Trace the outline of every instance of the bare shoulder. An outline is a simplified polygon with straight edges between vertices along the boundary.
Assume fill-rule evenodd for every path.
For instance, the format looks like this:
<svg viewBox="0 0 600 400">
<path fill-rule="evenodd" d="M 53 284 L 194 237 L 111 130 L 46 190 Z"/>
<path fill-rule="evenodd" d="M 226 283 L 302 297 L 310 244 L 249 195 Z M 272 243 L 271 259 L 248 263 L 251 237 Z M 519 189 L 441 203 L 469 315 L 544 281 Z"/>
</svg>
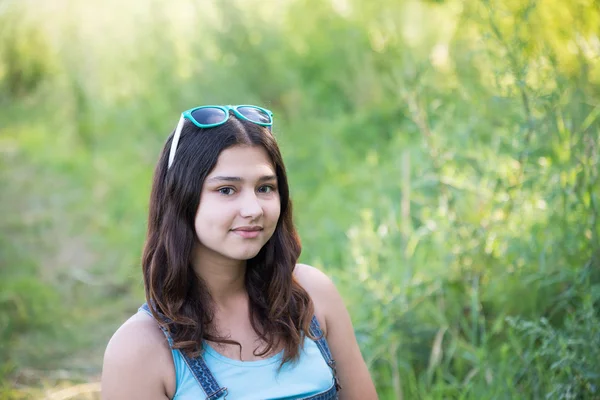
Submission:
<svg viewBox="0 0 600 400">
<path fill-rule="evenodd" d="M 173 360 L 168 342 L 155 320 L 150 316 L 144 313 L 137 313 L 128 320 L 117 330 L 108 343 L 104 357 L 102 376 L 102 399 L 165 399 L 173 396 L 175 377 Z"/>
<path fill-rule="evenodd" d="M 307 291 L 315 306 L 315 312 L 320 324 L 324 326 L 325 335 L 333 357 L 337 364 L 338 377 L 342 387 L 340 394 L 340 400 L 366 400 L 377 399 L 377 395 L 371 378 L 357 342 L 349 313 L 342 298 L 331 279 L 324 273 L 316 268 L 303 264 L 297 264 L 294 273 L 296 281 Z"/>
<path fill-rule="evenodd" d="M 327 292 L 334 289 L 332 280 L 322 271 L 312 266 L 305 264 L 297 264 L 294 270 L 294 275 L 296 279 L 304 289 L 310 292 L 317 292 L 314 294 L 322 294 L 323 291 Z"/>
<path fill-rule="evenodd" d="M 315 314 L 326 336 L 328 331 L 328 322 L 331 316 L 333 302 L 340 302 L 341 299 L 333 282 L 324 272 L 312 266 L 305 264 L 297 264 L 294 273 L 296 281 L 306 290 L 314 304 L 315 310 Z"/>
<path fill-rule="evenodd" d="M 110 356 L 119 354 L 124 356 L 144 354 L 144 350 L 152 348 L 155 346 L 168 345 L 166 338 L 158 325 L 151 316 L 144 313 L 137 313 L 122 324 L 112 337 L 108 344 L 106 354 Z"/>
</svg>

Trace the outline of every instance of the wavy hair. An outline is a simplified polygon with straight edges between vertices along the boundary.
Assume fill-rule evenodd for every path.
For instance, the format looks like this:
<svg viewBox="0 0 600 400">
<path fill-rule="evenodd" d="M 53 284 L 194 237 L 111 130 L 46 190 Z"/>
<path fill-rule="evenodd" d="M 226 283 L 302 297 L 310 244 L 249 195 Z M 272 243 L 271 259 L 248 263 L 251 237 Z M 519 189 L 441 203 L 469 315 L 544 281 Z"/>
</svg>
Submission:
<svg viewBox="0 0 600 400">
<path fill-rule="evenodd" d="M 270 131 L 266 128 L 231 116 L 225 124 L 211 128 L 201 129 L 186 121 L 182 131 L 173 166 L 166 168 L 173 132 L 167 140 L 155 169 L 149 205 L 147 237 L 143 251 L 142 264 L 146 299 L 155 318 L 171 335 L 175 347 L 194 357 L 201 354 L 203 339 L 219 343 L 235 344 L 241 347 L 240 343 L 218 335 L 213 326 L 214 304 L 205 282 L 196 275 L 192 266 L 192 254 L 197 238 L 194 227 L 194 218 L 199 205 L 204 180 L 215 166 L 221 151 L 236 145 L 261 145 L 269 155 L 276 173 L 280 197 L 280 216 L 273 235 L 254 258 L 247 260 L 245 283 L 249 297 L 250 320 L 253 328 L 266 345 L 263 351 L 255 352 L 255 356 L 263 356 L 280 347 L 284 349 L 282 364 L 297 359 L 305 336 L 310 336 L 309 328 L 314 308 L 309 295 L 293 277 L 293 271 L 301 251 L 301 245 L 294 225 L 286 171 L 279 148 Z"/>
</svg>

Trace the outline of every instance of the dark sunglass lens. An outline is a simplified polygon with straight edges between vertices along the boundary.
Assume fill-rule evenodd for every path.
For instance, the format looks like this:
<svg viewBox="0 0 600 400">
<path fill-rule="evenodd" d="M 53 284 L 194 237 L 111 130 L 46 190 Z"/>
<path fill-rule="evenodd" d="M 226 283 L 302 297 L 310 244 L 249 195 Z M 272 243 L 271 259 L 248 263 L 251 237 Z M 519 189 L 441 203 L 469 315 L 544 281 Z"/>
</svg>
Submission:
<svg viewBox="0 0 600 400">
<path fill-rule="evenodd" d="M 253 122 L 263 123 L 267 124 L 272 122 L 271 116 L 266 112 L 260 109 L 253 107 L 243 106 L 245 107 L 237 107 L 237 111 L 244 116 L 249 120 Z"/>
<path fill-rule="evenodd" d="M 228 114 L 223 110 L 218 108 L 209 107 L 205 108 L 201 108 L 196 110 L 191 113 L 191 116 L 200 124 L 208 125 L 212 124 L 216 124 L 224 122 L 228 119 Z"/>
</svg>

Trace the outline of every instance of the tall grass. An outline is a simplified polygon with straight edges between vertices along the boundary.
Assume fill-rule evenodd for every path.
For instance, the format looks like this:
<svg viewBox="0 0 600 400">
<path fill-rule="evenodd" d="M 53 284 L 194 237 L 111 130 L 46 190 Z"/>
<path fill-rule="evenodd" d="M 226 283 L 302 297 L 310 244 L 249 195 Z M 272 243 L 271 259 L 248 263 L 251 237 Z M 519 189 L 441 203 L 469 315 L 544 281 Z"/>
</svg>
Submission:
<svg viewBox="0 0 600 400">
<path fill-rule="evenodd" d="M 149 8 L 134 1 L 115 14 L 116 1 L 95 5 L 64 1 L 41 7 L 8 1 L 0 13 L 0 51 L 2 183 L 12 190 L 2 191 L 3 214 L 17 217 L 0 223 L 0 280 L 3 327 L 0 347 L 6 396 L 17 396 L 35 384 L 62 385 L 50 371 L 67 367 L 70 381 L 93 380 L 99 369 L 101 353 L 110 333 L 142 301 L 139 262 L 151 173 L 159 148 L 182 110 L 201 103 L 259 103 L 276 110 L 276 131 L 288 166 L 298 226 L 305 246 L 301 260 L 321 267 L 334 278 L 351 311 L 359 341 L 381 398 L 410 399 L 599 398 L 598 353 L 599 325 L 599 155 L 600 12 L 594 2 L 409 1 L 378 2 L 297 0 L 271 5 L 262 2 L 168 3 L 154 0 Z M 54 354 L 39 351 L 50 341 L 56 345 Z M 91 350 L 94 362 L 78 355 Z M 23 379 L 32 368 L 37 379 Z"/>
</svg>

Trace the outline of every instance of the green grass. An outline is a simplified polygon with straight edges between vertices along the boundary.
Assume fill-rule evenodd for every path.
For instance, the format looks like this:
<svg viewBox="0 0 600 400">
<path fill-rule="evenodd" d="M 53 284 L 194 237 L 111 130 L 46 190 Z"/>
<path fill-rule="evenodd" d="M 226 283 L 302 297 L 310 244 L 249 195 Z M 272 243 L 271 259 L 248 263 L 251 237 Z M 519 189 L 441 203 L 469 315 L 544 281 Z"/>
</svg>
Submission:
<svg viewBox="0 0 600 400">
<path fill-rule="evenodd" d="M 288 167 L 297 224 L 304 244 L 301 261 L 320 267 L 334 278 L 349 307 L 362 350 L 382 399 L 600 399 L 599 330 L 600 283 L 599 166 L 600 67 L 598 59 L 600 12 L 592 2 L 534 2 L 507 4 L 498 1 L 382 2 L 295 0 L 274 8 L 259 2 L 225 2 L 204 11 L 185 1 L 172 5 L 156 0 L 150 8 L 134 1 L 115 15 L 109 2 L 102 6 L 56 0 L 51 8 L 9 1 L 0 16 L 0 214 L 0 398 L 43 398 L 52 390 L 98 380 L 104 348 L 111 334 L 144 301 L 139 262 L 143 241 L 151 174 L 158 152 L 181 110 L 203 103 L 258 103 L 275 110 L 277 135 Z"/>
</svg>

